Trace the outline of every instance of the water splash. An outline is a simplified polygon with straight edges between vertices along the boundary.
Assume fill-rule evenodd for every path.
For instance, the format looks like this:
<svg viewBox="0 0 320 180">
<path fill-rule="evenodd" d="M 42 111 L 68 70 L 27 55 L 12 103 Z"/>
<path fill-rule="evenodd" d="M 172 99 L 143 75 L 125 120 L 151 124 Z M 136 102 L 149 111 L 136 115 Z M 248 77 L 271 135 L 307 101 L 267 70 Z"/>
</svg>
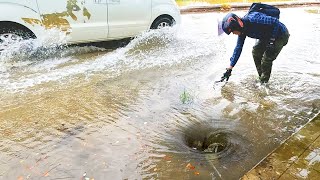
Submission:
<svg viewBox="0 0 320 180">
<path fill-rule="evenodd" d="M 46 30 L 43 32 L 44 34 L 40 36 L 36 39 L 30 39 L 21 41 L 14 43 L 6 49 L 1 52 L 1 56 L 0 61 L 2 63 L 8 63 L 24 61 L 35 61 L 44 59 L 45 57 L 49 57 L 55 55 L 56 55 L 57 50 L 62 49 L 65 47 L 65 42 L 66 44 L 68 38 L 65 34 L 60 31 L 56 29 L 52 29 L 50 30 Z"/>
<path fill-rule="evenodd" d="M 106 78 L 113 78 L 125 73 L 148 68 L 154 68 L 169 67 L 180 63 L 194 60 L 213 53 L 211 47 L 194 48 L 200 45 L 204 38 L 199 38 L 186 34 L 182 31 L 178 31 L 178 27 L 172 28 L 164 28 L 160 30 L 156 30 L 148 31 L 136 37 L 126 46 L 105 54 L 94 59 L 78 60 L 82 57 L 78 54 L 83 54 L 91 52 L 104 51 L 103 49 L 91 46 L 79 47 L 70 47 L 64 46 L 62 42 L 56 43 L 49 43 L 52 41 L 42 40 L 35 40 L 22 42 L 16 47 L 4 53 L 1 60 L 1 75 L 4 80 L 0 84 L 1 87 L 7 91 L 14 91 L 25 90 L 31 87 L 45 83 L 52 82 L 64 81 L 76 76 L 85 76 L 86 78 L 98 74 L 102 71 Z"/>
</svg>

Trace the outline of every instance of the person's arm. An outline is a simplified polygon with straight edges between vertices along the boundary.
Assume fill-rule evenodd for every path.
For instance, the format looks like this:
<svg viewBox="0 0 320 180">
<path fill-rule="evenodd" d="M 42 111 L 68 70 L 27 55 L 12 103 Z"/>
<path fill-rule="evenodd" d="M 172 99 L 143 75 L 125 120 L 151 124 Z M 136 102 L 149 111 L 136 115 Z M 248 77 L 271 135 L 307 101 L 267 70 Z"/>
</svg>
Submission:
<svg viewBox="0 0 320 180">
<path fill-rule="evenodd" d="M 234 50 L 232 57 L 230 59 L 230 64 L 228 68 L 226 68 L 226 71 L 221 78 L 221 80 L 216 82 L 223 82 L 224 80 L 228 81 L 230 76 L 231 76 L 231 73 L 233 68 L 237 62 L 241 54 L 243 46 L 246 36 L 247 35 L 239 35 L 238 37 L 237 44 Z"/>
<path fill-rule="evenodd" d="M 237 44 L 234 50 L 232 57 L 230 59 L 230 64 L 229 69 L 232 69 L 236 64 L 241 54 L 244 43 L 246 36 L 244 35 L 239 35 L 238 37 Z"/>
</svg>

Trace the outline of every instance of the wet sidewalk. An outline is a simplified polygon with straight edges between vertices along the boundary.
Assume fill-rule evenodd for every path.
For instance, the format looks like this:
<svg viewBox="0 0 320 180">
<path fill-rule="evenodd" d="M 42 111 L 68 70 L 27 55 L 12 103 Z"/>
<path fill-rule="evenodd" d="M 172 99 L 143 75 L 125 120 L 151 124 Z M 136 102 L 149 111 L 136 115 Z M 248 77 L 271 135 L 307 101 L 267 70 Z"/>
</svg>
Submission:
<svg viewBox="0 0 320 180">
<path fill-rule="evenodd" d="M 270 154 L 264 159 L 255 167 L 241 178 L 242 180 L 277 179 L 285 180 L 292 179 L 307 179 L 316 180 L 320 179 L 320 115 L 319 115 L 306 125 L 299 131 L 295 134 L 289 138 L 278 148 Z"/>
</svg>

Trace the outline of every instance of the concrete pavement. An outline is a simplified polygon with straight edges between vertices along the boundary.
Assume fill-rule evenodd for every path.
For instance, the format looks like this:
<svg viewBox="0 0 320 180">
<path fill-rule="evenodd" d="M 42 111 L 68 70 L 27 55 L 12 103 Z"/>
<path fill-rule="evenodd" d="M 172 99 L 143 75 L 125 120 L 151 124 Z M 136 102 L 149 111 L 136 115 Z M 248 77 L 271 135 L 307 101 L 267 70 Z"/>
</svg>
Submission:
<svg viewBox="0 0 320 180">
<path fill-rule="evenodd" d="M 270 154 L 264 159 L 256 166 L 250 171 L 244 175 L 241 179 L 244 180 L 277 179 L 282 180 L 301 179 L 320 180 L 320 115 L 319 115 L 306 125 L 299 131 L 295 134 L 289 138 L 278 148 Z"/>
</svg>

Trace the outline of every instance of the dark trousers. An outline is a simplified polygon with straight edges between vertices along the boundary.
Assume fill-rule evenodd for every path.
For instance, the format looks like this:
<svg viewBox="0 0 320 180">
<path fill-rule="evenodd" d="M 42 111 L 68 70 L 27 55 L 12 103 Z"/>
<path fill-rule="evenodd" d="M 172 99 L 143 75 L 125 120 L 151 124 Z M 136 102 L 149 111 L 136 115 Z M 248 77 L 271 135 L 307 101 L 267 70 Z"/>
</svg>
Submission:
<svg viewBox="0 0 320 180">
<path fill-rule="evenodd" d="M 285 33 L 280 37 L 275 40 L 274 47 L 273 49 L 267 49 L 268 41 L 264 40 L 258 40 L 254 46 L 252 52 L 253 57 L 260 80 L 262 83 L 266 83 L 269 81 L 271 73 L 273 61 L 275 60 L 282 49 L 288 42 L 290 34 L 289 33 Z"/>
</svg>

